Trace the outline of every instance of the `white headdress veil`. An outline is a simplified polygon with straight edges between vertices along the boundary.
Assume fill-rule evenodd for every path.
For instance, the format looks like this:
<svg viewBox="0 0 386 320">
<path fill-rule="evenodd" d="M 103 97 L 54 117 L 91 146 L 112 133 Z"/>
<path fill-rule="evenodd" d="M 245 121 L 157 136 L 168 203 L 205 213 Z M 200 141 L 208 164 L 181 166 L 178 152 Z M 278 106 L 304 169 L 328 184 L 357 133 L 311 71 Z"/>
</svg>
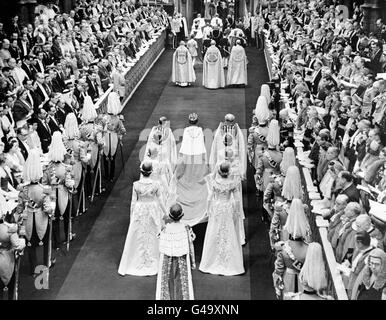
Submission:
<svg viewBox="0 0 386 320">
<path fill-rule="evenodd" d="M 300 238 L 305 239 L 309 237 L 310 233 L 310 228 L 308 220 L 305 214 L 303 202 L 299 198 L 294 198 L 291 203 L 289 213 L 284 229 L 291 235 L 293 239 Z"/>
<path fill-rule="evenodd" d="M 281 173 L 285 176 L 286 176 L 288 168 L 291 166 L 295 166 L 296 164 L 295 153 L 293 148 L 291 147 L 287 147 L 284 151 L 282 160 L 280 164 Z"/>
<path fill-rule="evenodd" d="M 43 174 L 39 151 L 36 149 L 31 149 L 29 152 L 28 157 L 24 165 L 23 170 L 23 180 L 27 182 L 35 182 L 40 180 L 43 176 Z"/>
<path fill-rule="evenodd" d="M 267 139 L 268 146 L 278 146 L 280 142 L 280 129 L 279 124 L 277 120 L 274 119 L 270 122 L 268 130 Z"/>
<path fill-rule="evenodd" d="M 66 136 L 70 139 L 72 139 L 80 137 L 80 135 L 78 123 L 77 119 L 74 113 L 69 113 L 66 117 L 66 119 L 64 125 L 65 132 Z"/>
<path fill-rule="evenodd" d="M 284 180 L 282 192 L 282 196 L 288 200 L 292 200 L 293 198 L 297 198 L 301 199 L 303 196 L 300 174 L 299 169 L 297 166 L 290 166 L 287 170 L 285 179 Z"/>
<path fill-rule="evenodd" d="M 261 89 L 260 95 L 263 96 L 265 96 L 268 104 L 268 106 L 271 101 L 271 97 L 270 88 L 268 84 L 262 84 Z"/>
<path fill-rule="evenodd" d="M 49 147 L 49 149 L 48 156 L 51 161 L 55 162 L 64 160 L 64 156 L 68 153 L 63 143 L 62 136 L 60 132 L 61 131 L 55 131 L 53 134 L 51 143 Z"/>
<path fill-rule="evenodd" d="M 327 288 L 327 281 L 325 263 L 323 258 L 323 254 L 321 245 L 317 242 L 313 242 L 309 244 L 304 264 L 299 275 L 299 279 L 302 285 L 306 287 L 305 289 L 309 288 L 319 292 Z"/>
<path fill-rule="evenodd" d="M 265 96 L 261 95 L 258 98 L 254 112 L 254 113 L 257 118 L 259 123 L 262 124 L 267 122 L 270 116 L 270 112 L 269 112 L 267 100 Z"/>
<path fill-rule="evenodd" d="M 121 111 L 123 107 L 120 101 L 120 98 L 117 92 L 111 92 L 108 97 L 107 108 L 107 112 L 114 115 L 118 115 Z"/>
<path fill-rule="evenodd" d="M 93 102 L 90 96 L 86 96 L 84 100 L 84 103 L 82 111 L 82 116 L 83 120 L 87 122 L 90 121 L 95 120 L 96 117 L 97 119 L 97 113 Z"/>
</svg>

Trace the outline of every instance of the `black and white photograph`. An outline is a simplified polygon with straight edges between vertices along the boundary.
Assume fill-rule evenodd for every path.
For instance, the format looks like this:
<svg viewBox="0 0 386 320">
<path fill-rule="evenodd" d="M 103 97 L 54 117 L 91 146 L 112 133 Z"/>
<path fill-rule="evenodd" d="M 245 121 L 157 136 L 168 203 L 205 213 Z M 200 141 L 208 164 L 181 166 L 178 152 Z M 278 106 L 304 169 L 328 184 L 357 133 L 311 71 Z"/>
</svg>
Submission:
<svg viewBox="0 0 386 320">
<path fill-rule="evenodd" d="M 328 301 L 351 300 L 386 300 L 386 0 L 0 0 L 0 300 L 126 301 L 132 312 L 139 311 L 138 319 L 177 318 L 204 319 L 222 315 L 234 320 L 246 314 L 250 301 L 311 300 Z M 178 305 L 172 300 L 187 301 Z"/>
</svg>

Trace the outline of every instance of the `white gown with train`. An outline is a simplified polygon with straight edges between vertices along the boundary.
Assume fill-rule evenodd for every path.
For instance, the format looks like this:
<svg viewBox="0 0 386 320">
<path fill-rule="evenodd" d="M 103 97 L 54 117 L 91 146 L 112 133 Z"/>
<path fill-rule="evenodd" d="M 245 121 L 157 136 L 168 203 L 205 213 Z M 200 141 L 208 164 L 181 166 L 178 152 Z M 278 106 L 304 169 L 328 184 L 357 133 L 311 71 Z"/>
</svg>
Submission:
<svg viewBox="0 0 386 320">
<path fill-rule="evenodd" d="M 206 273 L 230 276 L 241 274 L 245 272 L 243 264 L 243 258 L 240 230 L 238 226 L 240 219 L 240 202 L 235 199 L 235 193 L 238 189 L 239 183 L 233 179 L 227 179 L 211 174 L 206 177 L 208 188 L 208 212 L 209 218 L 205 236 L 202 256 L 199 270 Z"/>
<path fill-rule="evenodd" d="M 152 179 L 143 177 L 138 181 L 134 182 L 132 196 L 130 224 L 126 240 L 118 271 L 119 275 L 151 276 L 156 275 L 158 271 L 159 255 L 159 240 L 157 236 L 161 230 L 165 213 L 165 209 L 162 203 L 161 192 L 161 188 L 160 184 Z"/>
<path fill-rule="evenodd" d="M 204 141 L 204 135 L 201 127 L 193 125 L 188 127 L 184 130 L 182 143 L 179 151 L 180 155 L 179 161 L 176 169 L 175 176 L 177 187 L 177 201 L 182 207 L 184 212 L 184 216 L 181 221 L 190 226 L 192 226 L 205 221 L 206 215 L 206 206 L 203 200 L 207 198 L 207 189 L 205 179 L 205 177 L 208 173 L 208 167 L 206 153 L 206 149 Z"/>
</svg>

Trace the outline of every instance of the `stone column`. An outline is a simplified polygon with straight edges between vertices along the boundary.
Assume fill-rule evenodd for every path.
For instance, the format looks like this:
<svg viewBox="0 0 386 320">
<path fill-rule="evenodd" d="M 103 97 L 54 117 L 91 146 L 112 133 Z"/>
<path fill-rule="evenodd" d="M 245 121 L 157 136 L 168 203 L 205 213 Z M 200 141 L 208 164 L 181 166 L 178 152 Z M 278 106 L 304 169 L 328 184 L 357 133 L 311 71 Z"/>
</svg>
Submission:
<svg viewBox="0 0 386 320">
<path fill-rule="evenodd" d="M 21 24 L 33 23 L 35 18 L 34 10 L 37 5 L 37 1 L 35 0 L 19 0 L 18 3 L 19 8 L 18 9 L 20 21 L 23 23 Z"/>
<path fill-rule="evenodd" d="M 385 2 L 384 0 L 366 0 L 366 2 L 361 6 L 363 9 L 364 16 L 363 25 L 366 32 L 373 32 L 375 29 L 375 23 L 377 19 L 382 18 Z"/>
</svg>

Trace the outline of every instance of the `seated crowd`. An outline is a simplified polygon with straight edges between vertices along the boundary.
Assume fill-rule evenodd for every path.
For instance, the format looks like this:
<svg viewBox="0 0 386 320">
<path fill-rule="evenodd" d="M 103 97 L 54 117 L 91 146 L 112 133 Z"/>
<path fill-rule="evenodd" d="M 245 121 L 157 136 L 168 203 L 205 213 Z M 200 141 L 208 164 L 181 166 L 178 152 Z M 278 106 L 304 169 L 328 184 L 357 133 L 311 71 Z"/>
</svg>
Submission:
<svg viewBox="0 0 386 320">
<path fill-rule="evenodd" d="M 98 1 L 78 0 L 75 7 L 69 14 L 60 12 L 51 4 L 39 11 L 33 24 L 21 25 L 17 17 L 13 17 L 11 27 L 6 31 L 0 23 L 0 124 L 0 255 L 8 257 L 0 261 L 1 276 L 0 289 L 8 299 L 17 298 L 16 259 L 26 245 L 31 275 L 37 275 L 35 266 L 42 265 L 50 267 L 55 264 L 54 252 L 61 249 L 64 242 L 69 250 L 69 242 L 75 238 L 72 220 L 86 211 L 90 199 L 104 190 L 104 184 L 114 179 L 116 154 L 125 131 L 123 117 L 119 115 L 123 108 L 122 102 L 125 95 L 125 76 L 169 24 L 168 17 L 162 7 L 135 5 L 135 1 L 102 0 Z M 43 245 L 43 260 L 37 259 L 36 248 Z M 106 101 L 106 107 L 99 107 L 101 100 Z"/>
<path fill-rule="evenodd" d="M 368 34 L 362 30 L 362 9 L 354 1 L 352 17 L 344 19 L 339 6 L 328 6 L 325 1 L 295 1 L 267 15 L 264 33 L 268 65 L 271 70 L 271 83 L 263 85 L 254 113 L 252 126 L 249 130 L 248 145 L 249 160 L 255 169 L 256 186 L 266 212 L 264 219 L 270 222 L 269 234 L 275 260 L 274 284 L 278 297 L 297 299 L 326 298 L 327 282 L 326 268 L 321 253 L 307 242 L 318 240 L 316 222 L 328 225 L 328 240 L 332 247 L 349 299 L 386 299 L 386 287 L 384 276 L 386 269 L 385 238 L 386 222 L 386 172 L 385 168 L 386 152 L 386 81 L 384 77 L 386 55 L 383 51 L 386 37 L 386 27 L 378 19 L 375 32 Z M 313 270 L 307 265 L 308 254 L 313 256 Z"/>
</svg>

